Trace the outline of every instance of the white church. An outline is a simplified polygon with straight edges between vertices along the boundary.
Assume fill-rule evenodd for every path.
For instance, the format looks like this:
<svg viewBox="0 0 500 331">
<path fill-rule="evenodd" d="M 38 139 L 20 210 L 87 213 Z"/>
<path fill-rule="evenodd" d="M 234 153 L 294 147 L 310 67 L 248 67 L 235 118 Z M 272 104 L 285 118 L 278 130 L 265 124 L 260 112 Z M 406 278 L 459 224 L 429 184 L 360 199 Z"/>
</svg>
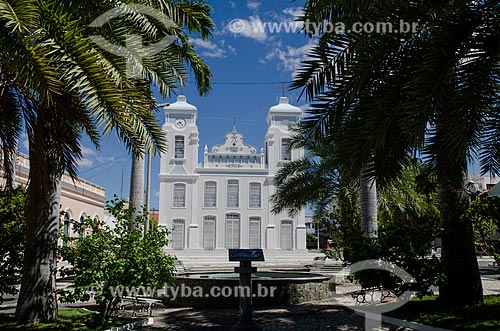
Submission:
<svg viewBox="0 0 500 331">
<path fill-rule="evenodd" d="M 159 225 L 172 229 L 170 248 L 176 250 L 224 250 L 232 248 L 261 248 L 267 250 L 306 250 L 306 231 L 304 210 L 293 218 L 286 214 L 273 214 L 271 204 L 269 200 L 275 191 L 274 176 L 285 163 L 303 156 L 303 149 L 290 149 L 291 125 L 300 119 L 301 109 L 289 104 L 288 98 L 281 97 L 278 105 L 270 108 L 267 117 L 267 130 L 264 140 L 264 147 L 259 149 L 244 143 L 244 136 L 233 127 L 233 131 L 226 134 L 224 142 L 211 148 L 204 146 L 202 162 L 199 162 L 199 133 L 197 125 L 197 107 L 188 103 L 185 96 L 179 95 L 176 102 L 165 107 L 165 123 L 162 128 L 166 133 L 170 148 L 161 158 L 159 178 L 160 182 Z"/>
</svg>

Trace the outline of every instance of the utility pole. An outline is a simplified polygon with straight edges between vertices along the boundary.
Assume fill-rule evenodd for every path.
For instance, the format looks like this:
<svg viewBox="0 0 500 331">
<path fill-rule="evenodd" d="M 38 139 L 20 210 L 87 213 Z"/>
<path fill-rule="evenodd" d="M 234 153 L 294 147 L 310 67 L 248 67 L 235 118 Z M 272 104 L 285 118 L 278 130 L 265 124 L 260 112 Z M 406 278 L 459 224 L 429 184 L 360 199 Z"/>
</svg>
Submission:
<svg viewBox="0 0 500 331">
<path fill-rule="evenodd" d="M 147 234 L 149 231 L 149 211 L 150 191 L 150 182 L 151 162 L 151 154 L 149 150 L 148 152 L 148 156 L 147 160 L 148 164 L 147 166 L 146 181 L 146 192 L 145 203 L 146 213 L 144 229 L 144 234 Z"/>
</svg>

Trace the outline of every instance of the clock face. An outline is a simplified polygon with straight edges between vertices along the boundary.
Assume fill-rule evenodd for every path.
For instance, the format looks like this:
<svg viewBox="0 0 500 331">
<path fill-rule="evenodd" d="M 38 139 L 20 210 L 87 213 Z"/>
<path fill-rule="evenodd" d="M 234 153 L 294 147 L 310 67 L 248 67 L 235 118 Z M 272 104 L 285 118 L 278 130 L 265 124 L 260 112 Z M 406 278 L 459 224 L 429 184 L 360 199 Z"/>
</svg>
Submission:
<svg viewBox="0 0 500 331">
<path fill-rule="evenodd" d="M 181 118 L 176 118 L 178 119 L 175 119 L 174 123 L 175 127 L 180 128 L 184 128 L 186 126 L 186 122 L 185 119 Z"/>
</svg>

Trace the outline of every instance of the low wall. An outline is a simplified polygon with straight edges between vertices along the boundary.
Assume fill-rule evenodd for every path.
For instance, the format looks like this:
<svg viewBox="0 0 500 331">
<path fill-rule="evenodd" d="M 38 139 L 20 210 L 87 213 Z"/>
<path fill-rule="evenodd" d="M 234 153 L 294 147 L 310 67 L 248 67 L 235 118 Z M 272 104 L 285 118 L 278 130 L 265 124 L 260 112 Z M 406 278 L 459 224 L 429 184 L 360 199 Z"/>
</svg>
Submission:
<svg viewBox="0 0 500 331">
<path fill-rule="evenodd" d="M 234 308 L 239 306 L 239 278 L 189 278 L 178 275 L 175 285 L 170 289 L 169 293 L 177 293 L 174 299 L 174 295 L 167 295 L 162 302 L 167 306 L 174 307 L 215 308 Z M 319 277 L 301 278 L 256 278 L 252 279 L 252 301 L 254 307 L 284 306 L 331 298 L 331 294 L 329 290 L 329 277 L 317 276 Z M 228 296 L 222 294 L 221 289 L 231 294 Z"/>
</svg>

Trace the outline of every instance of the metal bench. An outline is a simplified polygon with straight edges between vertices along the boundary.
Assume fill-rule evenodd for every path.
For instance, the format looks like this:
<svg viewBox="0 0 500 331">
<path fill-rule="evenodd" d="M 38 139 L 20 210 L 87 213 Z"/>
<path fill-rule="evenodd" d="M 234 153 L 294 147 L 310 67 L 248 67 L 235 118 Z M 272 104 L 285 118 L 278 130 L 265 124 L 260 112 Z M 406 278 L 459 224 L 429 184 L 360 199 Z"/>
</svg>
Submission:
<svg viewBox="0 0 500 331">
<path fill-rule="evenodd" d="M 123 296 L 120 303 L 119 308 L 120 310 L 124 310 L 126 306 L 132 306 L 133 312 L 133 316 L 136 316 L 138 312 L 147 312 L 149 316 L 151 316 L 153 307 L 158 304 L 162 304 L 162 301 L 158 299 L 147 297 L 136 296 L 136 297 Z M 127 302 L 129 304 L 123 304 Z"/>
<path fill-rule="evenodd" d="M 384 288 L 380 286 L 377 287 L 372 287 L 362 288 L 361 290 L 355 291 L 351 293 L 351 297 L 356 300 L 355 305 L 359 305 L 363 303 L 374 303 L 374 295 L 376 292 L 380 292 L 380 303 L 384 303 L 386 299 L 394 296 L 391 291 Z"/>
</svg>

